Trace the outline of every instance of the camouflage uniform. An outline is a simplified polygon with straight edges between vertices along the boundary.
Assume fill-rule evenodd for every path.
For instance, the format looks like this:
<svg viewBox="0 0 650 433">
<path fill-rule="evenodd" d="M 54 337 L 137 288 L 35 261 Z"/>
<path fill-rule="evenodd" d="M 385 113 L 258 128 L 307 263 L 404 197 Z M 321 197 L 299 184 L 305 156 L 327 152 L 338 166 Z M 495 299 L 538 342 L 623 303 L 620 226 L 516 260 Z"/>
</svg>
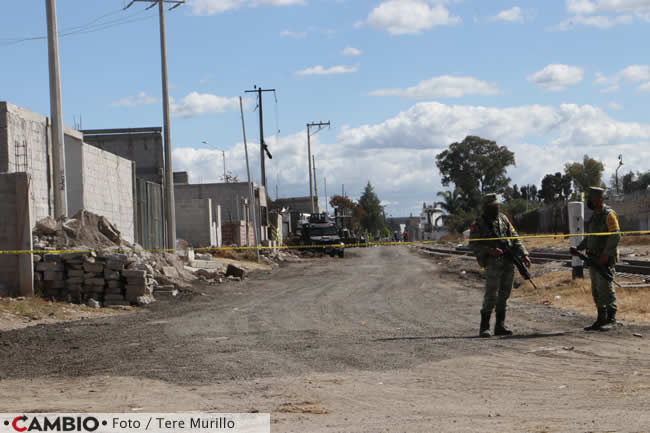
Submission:
<svg viewBox="0 0 650 433">
<path fill-rule="evenodd" d="M 508 299 L 512 289 L 514 277 L 514 264 L 503 256 L 496 257 L 489 255 L 488 251 L 493 248 L 499 248 L 499 243 L 506 242 L 516 255 L 527 256 L 528 252 L 519 239 L 501 241 L 482 241 L 470 242 L 470 246 L 475 255 L 480 266 L 485 268 L 486 281 L 484 298 L 481 313 L 489 315 L 495 307 L 497 314 L 505 313 Z M 504 214 L 500 213 L 495 220 L 490 221 L 482 215 L 470 228 L 470 239 L 518 236 L 518 233 Z"/>
<path fill-rule="evenodd" d="M 609 236 L 588 236 L 577 246 L 578 250 L 587 250 L 588 255 L 593 256 L 595 260 L 599 261 L 602 254 L 608 256 L 607 266 L 613 275 L 615 275 L 614 266 L 618 259 L 618 252 L 617 247 L 621 237 L 618 219 L 613 209 L 604 204 L 599 212 L 595 212 L 587 224 L 586 233 L 617 233 Z M 616 293 L 612 282 L 607 281 L 601 274 L 594 270 L 590 270 L 592 295 L 598 311 L 599 320 L 590 327 L 584 329 L 597 329 L 601 325 L 610 322 L 614 323 L 617 309 Z M 602 198 L 603 190 L 599 188 L 589 188 L 590 197 Z"/>
</svg>

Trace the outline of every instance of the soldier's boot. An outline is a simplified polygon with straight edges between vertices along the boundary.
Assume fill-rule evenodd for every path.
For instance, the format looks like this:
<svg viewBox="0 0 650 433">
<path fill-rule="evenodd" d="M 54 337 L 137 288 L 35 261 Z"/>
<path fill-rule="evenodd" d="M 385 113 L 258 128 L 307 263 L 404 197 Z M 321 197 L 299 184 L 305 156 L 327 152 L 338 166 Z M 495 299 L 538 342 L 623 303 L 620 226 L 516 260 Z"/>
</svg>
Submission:
<svg viewBox="0 0 650 433">
<path fill-rule="evenodd" d="M 616 310 L 614 309 L 607 309 L 607 317 L 605 323 L 600 327 L 600 331 L 608 331 L 615 328 L 617 324 L 616 317 Z"/>
<path fill-rule="evenodd" d="M 606 310 L 602 308 L 598 310 L 598 314 L 597 319 L 592 325 L 585 327 L 584 328 L 585 331 L 591 331 L 600 330 L 602 326 L 606 324 L 607 318 L 607 312 Z"/>
<path fill-rule="evenodd" d="M 506 327 L 504 323 L 506 315 L 505 311 L 501 312 L 496 312 L 496 320 L 494 330 L 494 335 L 497 336 L 511 335 L 514 333 Z"/>
<path fill-rule="evenodd" d="M 483 338 L 487 338 L 491 337 L 490 329 L 490 319 L 491 313 L 485 313 L 481 312 L 481 322 L 480 327 L 479 336 Z"/>
</svg>

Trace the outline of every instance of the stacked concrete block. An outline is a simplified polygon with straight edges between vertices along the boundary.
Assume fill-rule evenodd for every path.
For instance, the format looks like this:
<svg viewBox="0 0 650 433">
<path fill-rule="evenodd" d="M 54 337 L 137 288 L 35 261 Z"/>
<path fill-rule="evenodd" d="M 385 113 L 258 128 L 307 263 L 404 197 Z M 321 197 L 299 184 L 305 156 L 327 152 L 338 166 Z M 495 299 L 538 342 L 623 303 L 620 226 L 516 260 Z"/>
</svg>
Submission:
<svg viewBox="0 0 650 433">
<path fill-rule="evenodd" d="M 46 254 L 42 260 L 36 263 L 35 281 L 35 285 L 38 291 L 48 298 L 54 298 L 61 301 L 64 297 L 65 280 L 64 267 L 63 262 L 59 256 Z"/>
<path fill-rule="evenodd" d="M 153 273 L 146 269 L 133 269 L 123 271 L 122 274 L 126 281 L 126 299 L 130 302 L 134 303 L 138 301 L 138 298 L 145 296 L 152 296 L 154 287 Z"/>
<path fill-rule="evenodd" d="M 153 271 L 143 270 L 126 270 L 127 265 L 135 265 L 135 260 L 123 254 L 106 254 L 98 255 L 85 253 L 47 254 L 42 257 L 35 257 L 35 281 L 41 295 L 47 298 L 78 303 L 87 303 L 92 299 L 108 307 L 130 305 L 130 302 L 137 302 L 137 296 L 132 296 L 126 299 L 126 283 L 131 284 L 132 289 L 139 288 L 139 292 L 146 294 L 152 294 L 151 282 Z M 138 276 L 144 275 L 143 279 Z"/>
</svg>

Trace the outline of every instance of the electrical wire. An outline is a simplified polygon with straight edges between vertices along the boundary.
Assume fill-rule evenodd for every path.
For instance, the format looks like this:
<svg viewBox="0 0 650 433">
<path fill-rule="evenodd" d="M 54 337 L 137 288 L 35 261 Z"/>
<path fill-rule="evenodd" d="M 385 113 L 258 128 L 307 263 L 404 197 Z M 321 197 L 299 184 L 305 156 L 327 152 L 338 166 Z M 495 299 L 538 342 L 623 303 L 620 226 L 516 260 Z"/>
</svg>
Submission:
<svg viewBox="0 0 650 433">
<path fill-rule="evenodd" d="M 147 11 L 142 10 L 130 15 L 131 16 L 117 18 L 101 22 L 101 21 L 110 16 L 123 12 L 122 8 L 120 10 L 110 12 L 102 15 L 84 24 L 65 28 L 59 31 L 59 37 L 64 37 L 92 33 L 123 25 L 155 18 L 153 12 L 150 16 L 135 18 Z M 22 38 L 0 38 L 0 47 L 6 47 L 19 44 L 24 42 L 36 40 L 45 40 L 48 36 L 31 36 Z"/>
</svg>

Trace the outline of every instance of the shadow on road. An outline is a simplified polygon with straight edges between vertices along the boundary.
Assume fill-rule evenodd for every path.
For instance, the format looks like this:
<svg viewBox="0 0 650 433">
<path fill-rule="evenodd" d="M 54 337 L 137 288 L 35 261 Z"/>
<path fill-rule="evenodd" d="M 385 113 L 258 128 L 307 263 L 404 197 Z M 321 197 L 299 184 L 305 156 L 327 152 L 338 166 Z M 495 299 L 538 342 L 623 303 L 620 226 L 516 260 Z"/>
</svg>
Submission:
<svg viewBox="0 0 650 433">
<path fill-rule="evenodd" d="M 483 339 L 476 335 L 470 336 L 414 336 L 394 337 L 378 338 L 371 341 L 378 342 L 396 341 L 415 340 L 445 340 L 468 339 Z M 536 332 L 528 334 L 524 334 L 496 337 L 490 337 L 493 339 L 524 339 L 547 338 L 565 336 L 574 333 L 573 331 L 568 331 L 564 332 L 558 332 L 544 333 Z M 483 338 L 487 340 L 489 339 Z"/>
</svg>

